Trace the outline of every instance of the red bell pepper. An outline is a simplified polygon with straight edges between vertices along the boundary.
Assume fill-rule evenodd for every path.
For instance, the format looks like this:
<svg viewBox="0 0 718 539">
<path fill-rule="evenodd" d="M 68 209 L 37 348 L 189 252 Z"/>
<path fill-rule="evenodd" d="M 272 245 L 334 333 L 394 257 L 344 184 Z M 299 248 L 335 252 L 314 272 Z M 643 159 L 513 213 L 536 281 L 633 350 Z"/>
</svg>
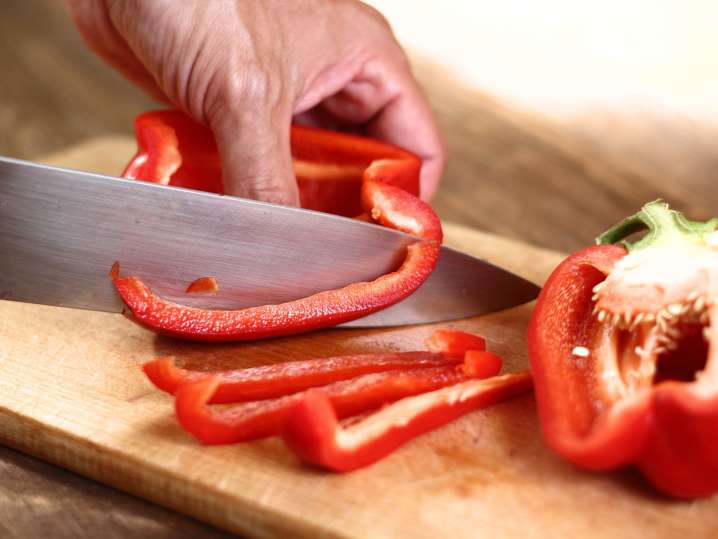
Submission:
<svg viewBox="0 0 718 539">
<path fill-rule="evenodd" d="M 547 281 L 537 301 L 528 329 L 528 347 L 542 429 L 547 442 L 558 454 L 583 467 L 601 471 L 635 463 L 658 489 L 675 496 L 692 497 L 708 495 L 718 490 L 718 342 L 715 323 L 718 312 L 718 219 L 703 223 L 692 222 L 660 202 L 654 202 L 599 237 L 599 245 L 574 253 L 559 265 Z M 649 232 L 637 242 L 611 245 L 646 227 Z"/>
<path fill-rule="evenodd" d="M 437 428 L 465 414 L 527 391 L 531 388 L 531 377 L 528 371 L 480 380 L 465 381 L 455 385 L 403 399 L 348 427 L 342 427 L 338 422 L 338 414 L 329 396 L 321 389 L 309 389 L 292 410 L 284 426 L 283 437 L 288 446 L 305 462 L 335 471 L 349 471 L 374 463 L 413 438 Z"/>
<path fill-rule="evenodd" d="M 408 245 L 406 259 L 398 270 L 380 277 L 371 282 L 355 283 L 340 289 L 322 292 L 305 298 L 281 304 L 254 307 L 238 310 L 207 310 L 178 305 L 158 297 L 137 277 L 112 277 L 115 286 L 136 321 L 160 334 L 194 340 L 217 341 L 250 340 L 294 334 L 332 326 L 361 317 L 394 304 L 411 294 L 427 279 L 438 259 L 442 234 L 440 221 L 428 205 L 399 187 L 368 180 L 362 187 L 362 201 L 366 210 L 375 221 L 425 239 Z"/>
<path fill-rule="evenodd" d="M 462 359 L 428 352 L 402 352 L 398 353 L 356 355 L 331 357 L 301 361 L 293 361 L 247 368 L 216 372 L 193 371 L 176 367 L 172 357 L 159 358 L 147 363 L 143 367 L 144 372 L 156 387 L 174 395 L 179 388 L 187 384 L 211 378 L 215 379 L 217 383 L 209 403 L 243 402 L 277 397 L 306 389 L 356 377 L 366 374 L 388 371 L 409 370 L 457 364 Z"/>
<path fill-rule="evenodd" d="M 440 329 L 435 331 L 430 338 L 426 340 L 427 349 L 432 352 L 448 355 L 456 355 L 461 358 L 468 350 L 481 351 L 486 350 L 486 343 L 484 339 L 477 335 L 465 332 L 454 330 L 444 330 Z"/>
<path fill-rule="evenodd" d="M 197 294 L 216 294 L 219 290 L 219 286 L 215 277 L 201 277 L 191 282 L 186 289 L 186 293 Z"/>
<path fill-rule="evenodd" d="M 302 207 L 352 217 L 361 213 L 359 194 L 363 180 L 373 180 L 392 184 L 414 195 L 419 196 L 419 175 L 421 160 L 416 155 L 390 144 L 362 137 L 295 125 L 291 130 L 291 146 Z M 135 124 L 138 152 L 122 174 L 126 177 L 219 193 L 223 192 L 220 161 L 215 141 L 211 131 L 178 111 L 167 110 L 148 112 L 137 117 Z"/>
<path fill-rule="evenodd" d="M 500 371 L 502 362 L 500 357 L 485 351 L 485 340 L 478 335 L 454 330 L 436 330 L 426 343 L 435 348 L 437 352 L 405 352 L 338 356 L 300 361 L 294 361 L 222 371 L 196 371 L 178 368 L 173 357 L 161 357 L 144 364 L 143 370 L 151 382 L 161 390 L 173 394 L 183 385 L 215 377 L 219 382 L 209 403 L 243 402 L 277 397 L 306 389 L 377 372 L 407 370 L 450 365 L 464 362 L 463 368 L 470 365 L 473 377 L 489 376 Z"/>
<path fill-rule="evenodd" d="M 217 410 L 206 405 L 214 399 L 214 394 L 221 384 L 219 377 L 210 377 L 181 386 L 176 394 L 175 409 L 179 423 L 189 432 L 203 443 L 212 444 L 239 443 L 279 434 L 283 425 L 296 405 L 305 398 L 305 391 L 271 400 L 251 402 Z M 391 371 L 362 375 L 350 380 L 340 381 L 322 387 L 323 394 L 333 406 L 338 417 L 348 417 L 368 411 L 405 397 L 456 384 L 471 378 L 497 375 L 500 365 L 493 362 L 483 364 L 485 358 L 481 356 L 470 356 L 464 365 L 447 365 L 403 371 Z"/>
</svg>

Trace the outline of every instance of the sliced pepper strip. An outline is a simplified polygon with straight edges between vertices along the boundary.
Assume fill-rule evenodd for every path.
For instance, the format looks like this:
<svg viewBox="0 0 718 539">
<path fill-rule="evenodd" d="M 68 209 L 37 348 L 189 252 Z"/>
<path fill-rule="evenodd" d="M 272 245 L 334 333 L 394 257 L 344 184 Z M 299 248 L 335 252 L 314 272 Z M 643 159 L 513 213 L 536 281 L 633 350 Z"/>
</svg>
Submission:
<svg viewBox="0 0 718 539">
<path fill-rule="evenodd" d="M 219 290 L 219 286 L 215 277 L 208 276 L 199 278 L 191 282 L 186 289 L 186 293 L 199 294 L 216 294 Z"/>
<path fill-rule="evenodd" d="M 486 344 L 485 339 L 480 336 L 473 334 L 456 330 L 445 330 L 441 329 L 435 331 L 430 338 L 425 341 L 427 348 L 430 352 L 463 357 L 466 352 L 471 350 L 476 351 L 482 351 L 486 349 Z"/>
<path fill-rule="evenodd" d="M 486 378 L 497 375 L 501 370 L 503 362 L 501 357 L 493 353 L 482 350 L 470 350 L 466 352 L 463 363 L 457 366 L 459 369 L 464 371 L 470 378 Z"/>
<path fill-rule="evenodd" d="M 415 195 L 419 196 L 419 173 L 422 163 L 419 157 L 398 147 L 369 138 L 295 125 L 291 129 L 291 147 L 302 207 L 352 217 L 360 213 L 359 195 L 362 182 L 368 180 L 387 182 Z M 177 110 L 163 110 L 144 113 L 135 119 L 135 128 L 138 151 L 123 173 L 124 177 L 195 189 L 223 193 L 220 158 L 214 138 L 210 130 Z"/>
<path fill-rule="evenodd" d="M 220 403 L 243 402 L 278 397 L 306 389 L 356 377 L 361 375 L 386 371 L 409 370 L 448 365 L 459 363 L 461 359 L 428 352 L 403 352 L 383 354 L 369 354 L 331 357 L 301 361 L 292 361 L 269 365 L 215 372 L 192 371 L 176 367 L 172 357 L 165 357 L 156 359 L 143 365 L 144 372 L 156 387 L 171 394 L 175 394 L 179 388 L 185 384 L 212 378 L 218 380 L 209 403 Z"/>
<path fill-rule="evenodd" d="M 302 399 L 292 410 L 284 426 L 283 437 L 288 446 L 305 462 L 334 471 L 343 472 L 354 470 L 376 462 L 413 438 L 437 428 L 465 414 L 527 391 L 531 388 L 531 376 L 527 371 L 480 380 L 472 380 L 401 400 L 346 428 L 340 425 L 330 398 L 320 389 L 307 390 Z"/>
<path fill-rule="evenodd" d="M 160 334 L 194 340 L 213 341 L 252 340 L 294 334 L 329 327 L 361 317 L 394 304 L 411 294 L 425 281 L 435 266 L 439 256 L 442 234 L 440 221 L 428 205 L 401 189 L 390 185 L 369 181 L 362 185 L 362 200 L 368 213 L 376 220 L 403 231 L 426 239 L 408 245 L 406 258 L 399 269 L 367 283 L 354 283 L 343 288 L 324 292 L 286 303 L 254 307 L 231 311 L 198 309 L 172 303 L 157 296 L 137 277 L 114 277 L 113 281 L 120 295 L 137 322 Z"/>
<path fill-rule="evenodd" d="M 283 424 L 294 407 L 304 399 L 306 392 L 298 393 L 271 400 L 257 401 L 217 410 L 206 405 L 211 401 L 216 401 L 215 393 L 220 386 L 220 377 L 209 377 L 181 386 L 176 394 L 175 409 L 179 423 L 189 432 L 203 443 L 212 444 L 239 443 L 279 434 Z M 353 416 L 379 407 L 402 398 L 458 383 L 477 376 L 497 373 L 495 362 L 483 365 L 484 357 L 475 356 L 468 359 L 466 365 L 448 365 L 403 371 L 395 371 L 367 374 L 353 379 L 333 383 L 322 388 L 322 393 L 334 409 L 336 415 L 341 418 Z"/>
</svg>

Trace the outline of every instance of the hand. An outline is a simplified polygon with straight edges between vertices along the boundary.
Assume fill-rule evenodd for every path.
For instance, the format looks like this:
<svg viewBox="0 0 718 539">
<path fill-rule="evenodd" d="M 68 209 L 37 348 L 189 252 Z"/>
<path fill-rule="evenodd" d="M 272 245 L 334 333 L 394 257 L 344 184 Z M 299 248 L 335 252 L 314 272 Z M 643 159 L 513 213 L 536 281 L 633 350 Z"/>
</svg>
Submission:
<svg viewBox="0 0 718 539">
<path fill-rule="evenodd" d="M 292 118 L 315 125 L 353 127 L 371 136 L 405 147 L 425 159 L 421 175 L 422 197 L 429 198 L 435 191 L 446 160 L 443 144 L 430 110 L 411 73 L 406 58 L 383 17 L 367 5 L 355 0 L 67 0 L 72 16 L 90 47 L 115 68 L 154 96 L 182 110 L 214 131 L 223 164 L 224 187 L 229 194 L 297 206 L 298 192 L 293 173 L 289 143 L 289 131 Z"/>
</svg>

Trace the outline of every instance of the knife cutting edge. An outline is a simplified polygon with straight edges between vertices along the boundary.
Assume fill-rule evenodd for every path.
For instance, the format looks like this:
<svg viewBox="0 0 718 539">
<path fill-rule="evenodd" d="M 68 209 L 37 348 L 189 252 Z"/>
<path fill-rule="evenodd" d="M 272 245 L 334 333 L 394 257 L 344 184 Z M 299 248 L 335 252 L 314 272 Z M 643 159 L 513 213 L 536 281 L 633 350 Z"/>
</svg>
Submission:
<svg viewBox="0 0 718 539">
<path fill-rule="evenodd" d="M 329 214 L 191 190 L 0 158 L 0 298 L 10 300 L 121 313 L 123 306 L 107 275 L 113 261 L 119 261 L 124 274 L 140 276 L 161 297 L 187 305 L 204 308 L 235 309 L 261 304 L 280 303 L 354 282 L 371 280 L 396 268 L 403 258 L 405 246 L 416 238 L 391 229 Z M 511 307 L 537 297 L 538 286 L 492 264 L 443 246 L 437 267 L 426 282 L 413 294 L 395 306 L 343 325 L 365 327 L 425 323 L 469 317 Z M 218 278 L 221 292 L 216 296 L 187 296 L 184 292 L 188 283 L 207 274 Z"/>
</svg>

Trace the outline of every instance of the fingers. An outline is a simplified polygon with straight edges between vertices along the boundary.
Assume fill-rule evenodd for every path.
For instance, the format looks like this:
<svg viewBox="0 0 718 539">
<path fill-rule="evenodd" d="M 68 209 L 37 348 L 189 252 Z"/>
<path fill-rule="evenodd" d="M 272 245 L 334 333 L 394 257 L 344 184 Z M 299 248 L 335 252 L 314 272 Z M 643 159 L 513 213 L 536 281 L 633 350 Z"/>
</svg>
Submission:
<svg viewBox="0 0 718 539">
<path fill-rule="evenodd" d="M 427 101 L 413 80 L 404 80 L 401 91 L 383 107 L 367 126 L 367 135 L 385 140 L 402 147 L 420 156 L 423 161 L 421 173 L 421 198 L 429 201 L 434 195 L 441 180 L 446 161 L 446 151 L 445 144 Z"/>
<path fill-rule="evenodd" d="M 259 110 L 238 109 L 233 107 L 222 108 L 222 112 L 210 117 L 210 126 L 215 135 L 221 159 L 225 192 L 231 195 L 291 206 L 299 206 L 299 194 L 293 171 L 290 146 L 290 115 L 282 115 L 276 118 Z"/>
<path fill-rule="evenodd" d="M 356 131 L 356 127 L 362 127 L 365 134 L 398 145 L 420 156 L 423 161 L 421 173 L 421 197 L 426 200 L 431 199 L 439 185 L 446 161 L 446 151 L 444 142 L 429 105 L 413 77 L 401 49 L 396 44 L 393 53 L 366 63 L 359 68 L 353 78 L 334 94 L 323 99 L 319 105 L 296 116 L 297 120 L 312 125 L 344 131 Z"/>
</svg>

